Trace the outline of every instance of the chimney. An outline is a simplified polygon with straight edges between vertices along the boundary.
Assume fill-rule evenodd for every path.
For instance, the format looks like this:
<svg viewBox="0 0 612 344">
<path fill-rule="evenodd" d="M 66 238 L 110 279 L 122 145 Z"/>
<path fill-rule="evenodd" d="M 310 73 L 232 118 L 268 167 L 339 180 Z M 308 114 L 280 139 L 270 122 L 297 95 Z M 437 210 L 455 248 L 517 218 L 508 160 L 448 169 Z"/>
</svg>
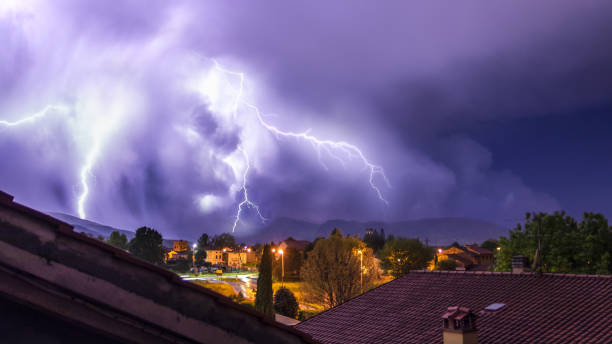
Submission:
<svg viewBox="0 0 612 344">
<path fill-rule="evenodd" d="M 521 255 L 517 255 L 512 257 L 512 273 L 530 272 L 529 271 L 529 262 L 527 257 Z"/>
<path fill-rule="evenodd" d="M 453 307 L 448 307 L 446 313 L 442 316 L 443 322 L 443 344 L 478 344 L 478 333 L 475 320 L 477 316 L 468 308 L 455 306 Z"/>
</svg>

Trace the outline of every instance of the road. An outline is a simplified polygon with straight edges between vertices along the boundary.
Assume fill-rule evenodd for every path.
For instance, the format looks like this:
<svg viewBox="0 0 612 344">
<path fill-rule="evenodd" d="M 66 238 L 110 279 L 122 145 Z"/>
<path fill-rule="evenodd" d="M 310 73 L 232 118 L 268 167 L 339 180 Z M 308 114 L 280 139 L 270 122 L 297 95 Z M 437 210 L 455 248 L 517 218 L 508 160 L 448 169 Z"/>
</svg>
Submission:
<svg viewBox="0 0 612 344">
<path fill-rule="evenodd" d="M 257 273 L 250 274 L 246 274 L 238 275 L 238 281 L 235 281 L 236 275 L 232 275 L 231 273 L 227 273 L 222 276 L 223 280 L 219 280 L 217 276 L 210 276 L 193 277 L 181 276 L 183 280 L 189 281 L 196 280 L 206 281 L 210 283 L 225 283 L 230 285 L 234 290 L 236 294 L 241 293 L 247 299 L 254 299 L 254 291 L 257 285 Z"/>
</svg>

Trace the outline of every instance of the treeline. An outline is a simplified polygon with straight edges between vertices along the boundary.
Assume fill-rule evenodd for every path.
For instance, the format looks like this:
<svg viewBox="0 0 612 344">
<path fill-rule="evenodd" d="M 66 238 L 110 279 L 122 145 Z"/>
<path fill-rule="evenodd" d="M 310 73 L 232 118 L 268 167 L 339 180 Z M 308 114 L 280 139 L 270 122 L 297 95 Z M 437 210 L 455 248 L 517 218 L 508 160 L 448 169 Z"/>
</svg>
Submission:
<svg viewBox="0 0 612 344">
<path fill-rule="evenodd" d="M 584 213 L 582 221 L 578 222 L 564 212 L 554 212 L 553 214 L 543 213 L 530 213 L 526 214 L 524 225 L 518 224 L 515 229 L 510 231 L 508 237 L 500 237 L 495 270 L 500 271 L 511 271 L 511 260 L 513 256 L 521 255 L 529 258 L 532 268 L 537 272 L 589 274 L 612 274 L 612 227 L 609 226 L 608 221 L 602 214 L 590 213 Z"/>
</svg>

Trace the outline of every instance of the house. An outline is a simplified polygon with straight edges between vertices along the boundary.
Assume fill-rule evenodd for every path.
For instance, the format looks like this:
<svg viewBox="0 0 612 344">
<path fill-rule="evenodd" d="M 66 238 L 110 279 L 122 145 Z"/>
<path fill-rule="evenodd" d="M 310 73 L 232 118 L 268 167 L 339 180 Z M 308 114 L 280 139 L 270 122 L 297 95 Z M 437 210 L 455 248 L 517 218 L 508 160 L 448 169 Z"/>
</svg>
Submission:
<svg viewBox="0 0 612 344">
<path fill-rule="evenodd" d="M 0 191 L 0 310 L 0 322 L 2 329 L 2 342 L 37 343 L 225 343 L 314 343 L 311 337 L 293 328 L 280 324 L 260 313 L 240 305 L 217 293 L 189 282 L 182 281 L 177 275 L 157 266 L 141 260 L 103 242 L 75 232 L 71 226 L 50 216 L 14 202 L 12 196 Z"/>
<path fill-rule="evenodd" d="M 324 343 L 342 344 L 391 343 L 468 343 L 472 344 L 509 343 L 612 343 L 612 276 L 596 275 L 585 275 L 483 272 L 477 271 L 412 271 L 406 275 L 363 294 L 298 324 L 295 328 L 312 335 L 314 339 Z"/>
<path fill-rule="evenodd" d="M 173 242 L 173 249 L 167 253 L 167 261 L 174 260 L 185 260 L 189 259 L 189 245 L 187 241 L 181 240 L 177 240 Z"/>
<path fill-rule="evenodd" d="M 459 247 L 452 246 L 445 250 L 439 249 L 434 259 L 430 264 L 430 269 L 434 269 L 436 260 L 438 261 L 450 259 L 456 262 L 458 270 L 469 270 L 488 271 L 489 266 L 493 263 L 494 255 L 490 250 L 480 247 L 477 245 L 473 244 L 471 245 L 466 245 Z"/>
<path fill-rule="evenodd" d="M 224 265 L 223 251 L 221 250 L 214 250 L 210 249 L 212 250 L 206 250 L 206 257 L 205 261 L 210 263 L 214 266 Z"/>
<path fill-rule="evenodd" d="M 247 263 L 247 252 L 226 252 L 225 255 L 225 263 L 230 267 L 238 268 Z"/>
</svg>

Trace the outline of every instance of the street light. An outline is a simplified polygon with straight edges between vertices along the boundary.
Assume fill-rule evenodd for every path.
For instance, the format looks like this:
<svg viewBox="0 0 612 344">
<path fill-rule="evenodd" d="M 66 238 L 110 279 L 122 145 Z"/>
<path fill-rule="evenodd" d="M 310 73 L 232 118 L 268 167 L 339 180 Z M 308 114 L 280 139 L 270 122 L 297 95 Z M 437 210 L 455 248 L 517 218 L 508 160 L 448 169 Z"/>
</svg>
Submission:
<svg viewBox="0 0 612 344">
<path fill-rule="evenodd" d="M 363 292 L 363 252 L 361 249 L 357 251 L 360 256 L 360 288 L 362 294 Z"/>
<path fill-rule="evenodd" d="M 281 281 L 282 285 L 284 285 L 284 251 L 281 249 L 278 250 L 278 251 L 281 256 L 281 266 L 282 266 Z"/>
<path fill-rule="evenodd" d="M 194 270 L 194 275 L 196 271 L 195 266 L 195 253 L 197 246 L 197 245 L 195 242 L 192 247 L 193 247 L 193 252 L 192 256 L 193 260 L 192 258 L 193 263 L 192 267 Z"/>
</svg>

